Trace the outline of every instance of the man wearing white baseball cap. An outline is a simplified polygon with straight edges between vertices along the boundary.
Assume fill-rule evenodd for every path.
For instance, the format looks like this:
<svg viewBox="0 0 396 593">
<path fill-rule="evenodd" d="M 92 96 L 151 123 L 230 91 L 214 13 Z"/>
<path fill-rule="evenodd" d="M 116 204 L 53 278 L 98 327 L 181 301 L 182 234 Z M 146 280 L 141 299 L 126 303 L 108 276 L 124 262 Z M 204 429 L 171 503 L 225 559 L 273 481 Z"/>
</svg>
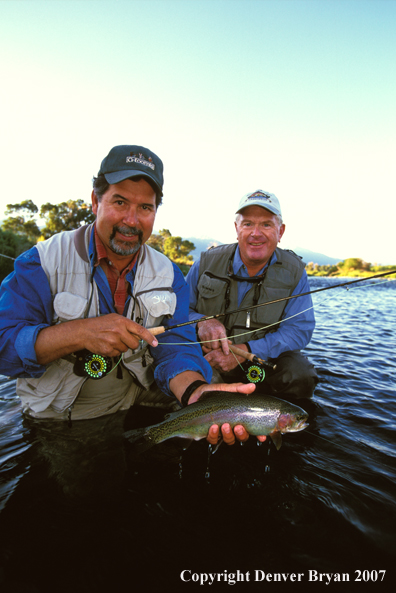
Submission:
<svg viewBox="0 0 396 593">
<path fill-rule="evenodd" d="M 298 398 L 311 397 L 318 380 L 312 364 L 300 352 L 310 341 L 315 323 L 310 295 L 281 301 L 260 307 L 256 305 L 307 292 L 310 290 L 304 264 L 298 256 L 291 251 L 280 249 L 278 245 L 285 231 L 279 200 L 276 195 L 260 190 L 242 196 L 236 211 L 235 224 L 238 243 L 218 246 L 202 253 L 199 261 L 193 265 L 187 277 L 190 290 L 190 320 L 225 313 L 223 317 L 197 323 L 197 334 L 202 342 L 206 360 L 220 373 L 223 380 L 233 382 L 237 380 L 256 382 L 256 391 Z M 229 340 L 239 348 L 273 364 L 276 368 L 266 367 L 258 378 L 256 371 L 250 374 L 245 358 L 233 354 L 229 348 Z"/>
</svg>

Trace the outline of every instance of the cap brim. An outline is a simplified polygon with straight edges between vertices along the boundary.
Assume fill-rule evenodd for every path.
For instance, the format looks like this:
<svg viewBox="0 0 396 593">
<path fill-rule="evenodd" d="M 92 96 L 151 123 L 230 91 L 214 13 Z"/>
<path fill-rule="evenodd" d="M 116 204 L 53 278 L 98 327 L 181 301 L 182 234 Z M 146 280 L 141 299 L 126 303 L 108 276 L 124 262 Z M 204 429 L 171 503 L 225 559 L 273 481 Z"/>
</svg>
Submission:
<svg viewBox="0 0 396 593">
<path fill-rule="evenodd" d="M 104 174 L 106 181 L 110 184 L 116 184 L 127 179 L 132 177 L 139 176 L 149 179 L 154 185 L 157 189 L 161 196 L 163 196 L 162 189 L 158 184 L 154 178 L 145 172 L 136 170 L 137 171 L 129 170 L 123 170 Z"/>
<path fill-rule="evenodd" d="M 250 206 L 256 205 L 271 212 L 272 213 L 279 216 L 282 216 L 280 211 L 270 204 L 263 206 L 263 205 L 262 201 L 259 201 L 249 200 L 249 202 L 240 207 L 236 212 L 236 214 L 240 213 L 241 211 Z"/>
</svg>

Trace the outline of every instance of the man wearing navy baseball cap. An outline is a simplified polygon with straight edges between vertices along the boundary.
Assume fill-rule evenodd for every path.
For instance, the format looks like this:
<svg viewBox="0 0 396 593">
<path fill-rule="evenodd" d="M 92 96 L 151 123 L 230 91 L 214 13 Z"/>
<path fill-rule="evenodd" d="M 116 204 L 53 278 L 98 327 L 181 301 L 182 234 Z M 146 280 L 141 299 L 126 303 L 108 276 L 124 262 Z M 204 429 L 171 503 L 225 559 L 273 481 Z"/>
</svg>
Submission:
<svg viewBox="0 0 396 593">
<path fill-rule="evenodd" d="M 279 199 L 273 194 L 260 189 L 243 196 L 236 209 L 235 226 L 237 237 L 237 243 L 219 246 L 202 253 L 199 261 L 194 263 L 187 277 L 190 290 L 190 320 L 224 312 L 221 322 L 216 319 L 199 322 L 196 327 L 199 338 L 205 343 L 203 350 L 206 359 L 225 381 L 251 381 L 256 383 L 256 389 L 265 393 L 298 398 L 311 397 L 317 382 L 317 375 L 311 363 L 300 352 L 310 341 L 315 324 L 312 303 L 310 295 L 282 301 L 284 297 L 305 293 L 310 290 L 304 264 L 295 253 L 277 247 L 285 231 Z M 237 356 L 229 350 L 230 339 L 240 349 L 270 363 L 262 369 L 249 367 L 244 356 Z M 255 305 L 276 300 L 280 301 L 259 308 Z"/>
<path fill-rule="evenodd" d="M 72 422 L 104 416 L 127 410 L 134 404 L 176 407 L 196 401 L 203 392 L 215 389 L 210 385 L 212 370 L 196 343 L 195 330 L 190 326 L 164 332 L 159 343 L 148 328 L 181 324 L 188 320 L 189 290 L 178 267 L 162 254 L 145 244 L 152 232 L 157 210 L 162 200 L 164 179 L 162 161 L 154 152 L 140 145 L 120 145 L 112 148 L 102 162 L 97 176 L 93 178 L 92 207 L 96 222 L 71 231 L 58 233 L 46 241 L 41 242 L 16 260 L 15 269 L 3 282 L 0 294 L 0 372 L 17 378 L 17 392 L 23 402 L 23 412 L 31 418 Z M 255 388 L 250 385 L 216 385 L 216 389 L 249 393 Z"/>
</svg>

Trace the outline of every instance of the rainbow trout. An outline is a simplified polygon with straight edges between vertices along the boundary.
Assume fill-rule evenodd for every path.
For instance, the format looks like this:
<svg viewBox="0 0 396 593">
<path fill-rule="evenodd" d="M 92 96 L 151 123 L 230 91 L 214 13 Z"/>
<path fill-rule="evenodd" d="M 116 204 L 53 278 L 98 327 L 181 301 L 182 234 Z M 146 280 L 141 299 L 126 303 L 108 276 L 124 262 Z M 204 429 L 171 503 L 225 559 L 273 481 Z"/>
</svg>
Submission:
<svg viewBox="0 0 396 593">
<path fill-rule="evenodd" d="M 143 438 L 147 444 L 155 445 L 173 437 L 177 437 L 198 440 L 206 437 L 211 425 L 229 423 L 232 428 L 238 424 L 242 424 L 251 435 L 269 435 L 278 450 L 282 443 L 281 434 L 300 431 L 308 426 L 307 422 L 308 414 L 300 407 L 275 397 L 252 394 L 248 395 L 221 391 L 213 391 L 203 394 L 197 402 L 175 412 L 168 414 L 162 422 L 150 426 L 129 431 L 124 433 L 125 437 L 132 443 Z"/>
</svg>

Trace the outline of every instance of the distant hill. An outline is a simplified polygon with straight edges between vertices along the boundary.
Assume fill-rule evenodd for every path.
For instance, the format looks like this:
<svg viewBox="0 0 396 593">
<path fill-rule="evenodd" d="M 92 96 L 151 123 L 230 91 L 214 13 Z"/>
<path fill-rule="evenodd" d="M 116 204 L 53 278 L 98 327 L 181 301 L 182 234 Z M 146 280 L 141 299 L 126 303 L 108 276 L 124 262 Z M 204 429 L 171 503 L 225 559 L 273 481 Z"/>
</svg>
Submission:
<svg viewBox="0 0 396 593">
<path fill-rule="evenodd" d="M 198 260 L 202 251 L 206 251 L 209 247 L 214 246 L 221 245 L 222 242 L 212 239 L 201 239 L 194 237 L 188 237 L 187 240 L 192 242 L 195 245 L 196 249 L 189 254 L 193 256 L 194 261 Z"/>
<path fill-rule="evenodd" d="M 335 258 L 299 247 L 294 248 L 288 247 L 289 248 L 302 258 L 305 263 L 313 262 L 319 265 L 336 264 L 342 260 L 342 258 Z M 194 237 L 189 237 L 186 239 L 195 244 L 196 249 L 191 253 L 195 262 L 199 257 L 201 252 L 206 251 L 209 247 L 222 244 L 222 242 L 212 239 L 201 239 Z"/>
<path fill-rule="evenodd" d="M 305 263 L 313 262 L 314 264 L 323 265 L 331 265 L 336 264 L 343 260 L 343 258 L 338 258 L 330 257 L 326 255 L 309 250 L 299 247 L 289 248 L 302 258 Z"/>
</svg>

